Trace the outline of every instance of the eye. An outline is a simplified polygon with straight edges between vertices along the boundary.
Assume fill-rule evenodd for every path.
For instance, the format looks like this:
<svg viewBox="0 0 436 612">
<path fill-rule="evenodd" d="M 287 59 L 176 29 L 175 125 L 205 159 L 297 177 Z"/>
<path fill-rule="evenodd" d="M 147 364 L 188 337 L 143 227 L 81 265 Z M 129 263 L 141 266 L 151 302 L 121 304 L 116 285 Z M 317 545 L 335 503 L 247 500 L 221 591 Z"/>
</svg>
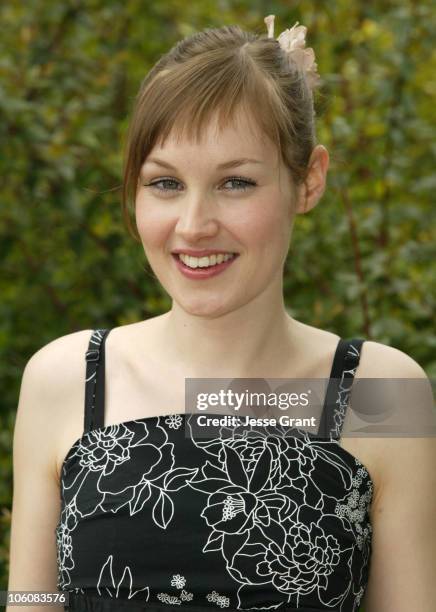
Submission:
<svg viewBox="0 0 436 612">
<path fill-rule="evenodd" d="M 252 187 L 256 186 L 256 182 L 252 180 L 248 180 L 243 178 L 244 177 L 231 177 L 225 181 L 227 182 L 225 183 L 231 182 L 239 184 L 240 185 L 242 185 L 235 190 L 240 191 L 245 191 L 251 187 Z"/>
<path fill-rule="evenodd" d="M 174 185 L 175 184 L 179 182 L 173 179 L 165 179 L 165 178 L 145 185 L 143 186 L 152 187 L 157 187 L 155 188 L 159 190 L 157 191 L 175 191 L 175 189 L 170 189 L 159 187 L 156 186 L 164 183 L 168 184 L 169 183 Z"/>
</svg>

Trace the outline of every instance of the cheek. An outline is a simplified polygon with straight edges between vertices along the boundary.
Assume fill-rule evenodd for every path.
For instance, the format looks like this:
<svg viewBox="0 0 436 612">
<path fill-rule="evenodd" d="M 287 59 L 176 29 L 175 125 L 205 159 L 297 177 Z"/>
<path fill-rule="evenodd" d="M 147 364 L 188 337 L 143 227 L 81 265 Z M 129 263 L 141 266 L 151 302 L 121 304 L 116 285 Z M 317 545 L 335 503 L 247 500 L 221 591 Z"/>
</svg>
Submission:
<svg viewBox="0 0 436 612">
<path fill-rule="evenodd" d="M 255 206 L 246 210 L 246 214 L 235 221 L 239 228 L 239 233 L 244 236 L 244 242 L 248 243 L 253 246 L 263 251 L 269 250 L 275 247 L 280 247 L 283 241 L 285 242 L 288 234 L 288 220 L 286 216 L 285 211 L 281 209 L 280 203 L 269 200 L 257 202 Z"/>
<path fill-rule="evenodd" d="M 152 248 L 161 245 L 170 231 L 171 225 L 171 219 L 167 219 L 161 208 L 154 207 L 147 201 L 147 205 L 138 198 L 136 204 L 136 225 L 144 247 L 148 247 Z"/>
</svg>

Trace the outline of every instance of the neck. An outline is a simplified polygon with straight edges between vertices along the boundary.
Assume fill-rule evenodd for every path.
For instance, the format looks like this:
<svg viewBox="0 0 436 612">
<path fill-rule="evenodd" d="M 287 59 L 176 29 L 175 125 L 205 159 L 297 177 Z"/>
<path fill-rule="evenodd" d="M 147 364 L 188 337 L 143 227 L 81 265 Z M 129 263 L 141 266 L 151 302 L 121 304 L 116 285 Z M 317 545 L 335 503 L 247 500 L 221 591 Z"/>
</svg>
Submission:
<svg viewBox="0 0 436 612">
<path fill-rule="evenodd" d="M 162 317 L 161 337 L 165 343 L 168 358 L 174 363 L 184 363 L 185 376 L 212 377 L 274 377 L 287 362 L 297 359 L 297 332 L 302 325 L 286 312 L 281 292 L 275 300 L 271 300 L 271 294 L 267 292 L 241 307 L 224 314 L 209 317 L 191 314 L 174 302 L 172 309 Z"/>
</svg>

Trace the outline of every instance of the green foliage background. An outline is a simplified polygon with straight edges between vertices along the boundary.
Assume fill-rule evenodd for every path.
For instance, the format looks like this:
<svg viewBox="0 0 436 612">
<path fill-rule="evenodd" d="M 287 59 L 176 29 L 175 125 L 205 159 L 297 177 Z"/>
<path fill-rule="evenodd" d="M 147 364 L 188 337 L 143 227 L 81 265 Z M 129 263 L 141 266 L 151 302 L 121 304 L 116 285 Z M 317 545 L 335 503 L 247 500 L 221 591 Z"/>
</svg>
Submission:
<svg viewBox="0 0 436 612">
<path fill-rule="evenodd" d="M 328 189 L 315 210 L 297 217 L 285 278 L 285 294 L 289 310 L 297 319 L 347 337 L 358 335 L 402 349 L 420 363 L 431 377 L 436 376 L 435 336 L 431 321 L 435 311 L 434 287 L 431 283 L 436 250 L 430 236 L 434 228 L 435 130 L 431 121 L 436 90 L 435 12 L 430 1 L 349 0 L 291 2 L 251 0 L 92 0 L 84 1 L 28 0 L 24 3 L 5 0 L 0 5 L 1 36 L 0 41 L 0 251 L 3 271 L 0 280 L 0 372 L 2 393 L 0 407 L 0 589 L 7 589 L 12 477 L 12 435 L 22 370 L 30 356 L 43 345 L 59 336 L 85 328 L 120 325 L 157 315 L 171 307 L 169 297 L 146 272 L 143 248 L 130 238 L 121 221 L 120 194 L 123 140 L 134 96 L 145 73 L 179 38 L 201 29 L 235 23 L 248 30 L 265 31 L 263 16 L 276 14 L 276 35 L 298 20 L 308 27 L 308 46 L 314 47 L 325 86 L 317 98 L 318 140 L 330 150 Z"/>
</svg>

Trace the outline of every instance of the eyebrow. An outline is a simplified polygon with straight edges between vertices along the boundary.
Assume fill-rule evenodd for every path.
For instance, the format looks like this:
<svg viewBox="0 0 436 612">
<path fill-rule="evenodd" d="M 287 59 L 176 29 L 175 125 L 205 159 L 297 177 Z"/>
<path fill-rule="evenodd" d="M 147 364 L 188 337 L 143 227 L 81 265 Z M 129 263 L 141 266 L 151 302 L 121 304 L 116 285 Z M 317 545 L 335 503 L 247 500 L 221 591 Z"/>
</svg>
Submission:
<svg viewBox="0 0 436 612">
<path fill-rule="evenodd" d="M 251 158 L 239 158 L 237 159 L 230 160 L 217 165 L 217 169 L 226 169 L 231 168 L 250 163 L 260 164 L 264 163 L 259 160 Z M 148 158 L 144 164 L 150 163 L 154 163 L 156 164 L 172 170 L 177 170 L 174 166 L 167 162 L 156 158 Z"/>
</svg>

